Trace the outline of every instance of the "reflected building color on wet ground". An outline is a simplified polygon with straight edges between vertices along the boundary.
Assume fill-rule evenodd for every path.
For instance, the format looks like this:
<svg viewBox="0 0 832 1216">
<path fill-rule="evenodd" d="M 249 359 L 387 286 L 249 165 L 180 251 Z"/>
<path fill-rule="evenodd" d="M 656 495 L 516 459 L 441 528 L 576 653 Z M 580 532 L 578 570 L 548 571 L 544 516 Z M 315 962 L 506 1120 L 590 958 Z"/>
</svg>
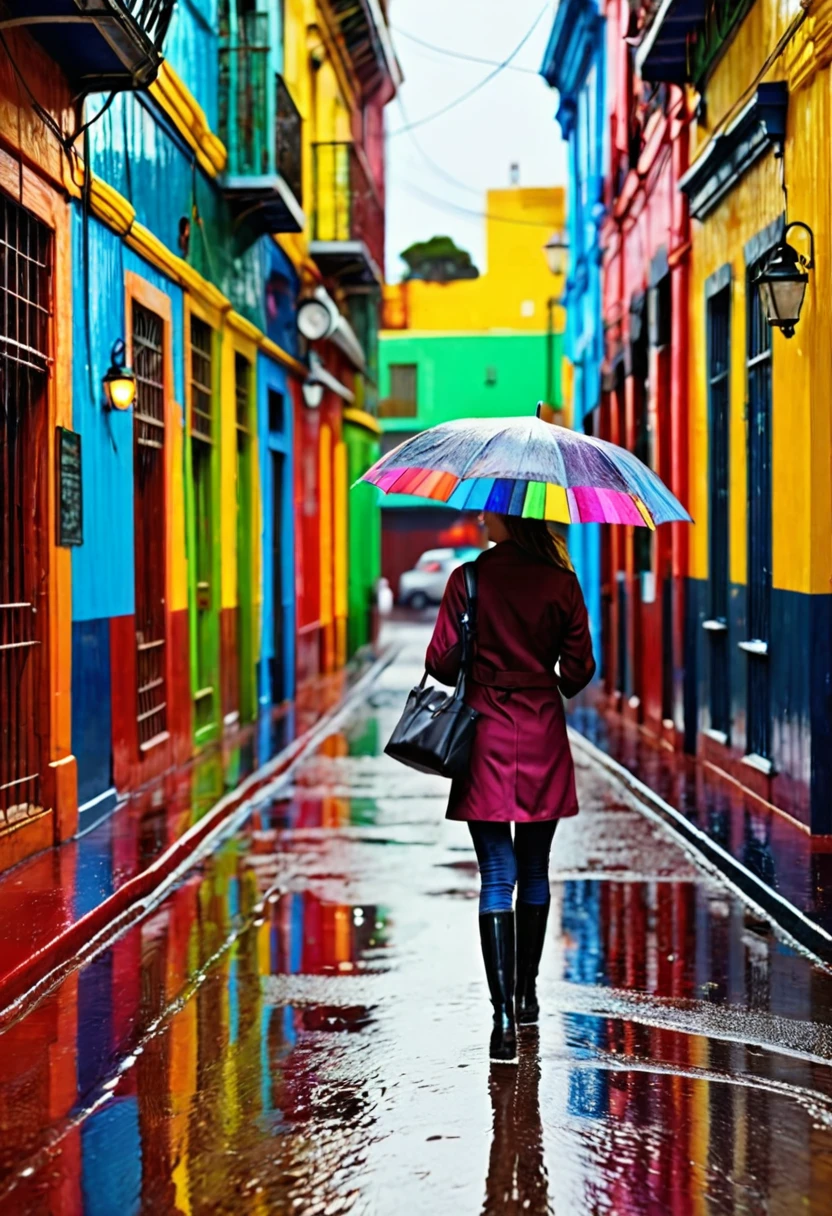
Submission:
<svg viewBox="0 0 832 1216">
<path fill-rule="evenodd" d="M 303 765 L 285 799 L 255 813 L 241 831 L 149 915 L 0 1035 L 0 1212 L 96 1216 L 133 1213 L 597 1213 L 634 1214 L 827 1213 L 832 1192 L 832 1025 L 830 976 L 788 948 L 584 762 L 578 770 L 583 813 L 558 827 L 552 873 L 552 926 L 541 973 L 542 1022 L 522 1043 L 520 1068 L 489 1071 L 485 1051 L 489 1014 L 477 943 L 475 867 L 465 828 L 443 820 L 445 783 L 395 766 L 378 754 L 420 662 L 425 628 L 398 627 L 407 649 L 354 716 Z"/>
</svg>

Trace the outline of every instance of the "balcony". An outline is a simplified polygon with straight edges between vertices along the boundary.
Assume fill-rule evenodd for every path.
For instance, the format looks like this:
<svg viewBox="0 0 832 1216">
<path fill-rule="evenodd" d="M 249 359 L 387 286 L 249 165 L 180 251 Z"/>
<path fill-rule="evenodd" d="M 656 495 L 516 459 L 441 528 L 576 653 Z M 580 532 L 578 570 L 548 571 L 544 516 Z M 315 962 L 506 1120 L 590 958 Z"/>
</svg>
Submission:
<svg viewBox="0 0 832 1216">
<path fill-rule="evenodd" d="M 301 232 L 306 224 L 302 206 L 302 119 L 284 79 L 271 71 L 272 56 L 268 35 L 268 14 L 257 13 L 246 16 L 232 45 L 220 45 L 220 134 L 228 150 L 228 164 L 222 187 L 235 219 L 241 244 L 248 244 L 264 233 Z"/>
<path fill-rule="evenodd" d="M 401 83 L 402 76 L 395 54 L 386 17 L 386 5 L 379 0 L 329 0 L 324 8 L 329 10 L 329 24 L 337 33 L 361 87 L 362 96 L 367 99 L 384 89 L 391 98 Z"/>
<path fill-rule="evenodd" d="M 711 72 L 727 46 L 735 30 L 750 10 L 754 0 L 662 0 L 646 27 L 636 59 L 636 67 L 644 81 L 683 84 L 692 83 L 701 91 Z"/>
<path fill-rule="evenodd" d="M 331 142 L 313 144 L 313 206 L 311 230 L 310 253 L 323 275 L 337 279 L 346 286 L 377 285 L 383 283 L 384 245 L 384 210 L 372 179 L 355 145 L 349 142 Z"/>
<path fill-rule="evenodd" d="M 161 51 L 176 0 L 6 0 L 4 7 L 8 15 L 0 18 L 0 28 L 19 27 L 27 29 L 62 70 L 79 93 L 146 89 L 157 76 L 162 57 Z"/>
</svg>

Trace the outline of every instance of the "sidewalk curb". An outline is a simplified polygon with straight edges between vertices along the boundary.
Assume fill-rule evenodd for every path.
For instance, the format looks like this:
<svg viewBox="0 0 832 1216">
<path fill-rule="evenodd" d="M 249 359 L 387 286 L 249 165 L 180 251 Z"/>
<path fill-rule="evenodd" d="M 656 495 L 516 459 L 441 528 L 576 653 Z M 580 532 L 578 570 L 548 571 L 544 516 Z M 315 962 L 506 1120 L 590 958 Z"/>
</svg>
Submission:
<svg viewBox="0 0 832 1216">
<path fill-rule="evenodd" d="M 20 1011 L 22 1004 L 36 1001 L 70 970 L 99 951 L 116 936 L 149 912 L 190 869 L 212 852 L 223 837 L 232 833 L 259 802 L 268 800 L 285 783 L 300 760 L 334 730 L 340 720 L 348 714 L 396 657 L 397 647 L 388 645 L 341 699 L 309 729 L 217 802 L 214 807 L 144 870 L 127 880 L 121 887 L 0 980 L 0 1026 Z"/>
<path fill-rule="evenodd" d="M 572 747 L 613 776 L 636 799 L 647 816 L 669 828 L 706 868 L 714 870 L 732 887 L 746 904 L 771 921 L 801 950 L 809 953 L 825 965 L 832 964 L 832 936 L 789 901 L 772 889 L 725 849 L 694 825 L 676 808 L 664 800 L 631 772 L 570 725 L 568 733 Z"/>
</svg>

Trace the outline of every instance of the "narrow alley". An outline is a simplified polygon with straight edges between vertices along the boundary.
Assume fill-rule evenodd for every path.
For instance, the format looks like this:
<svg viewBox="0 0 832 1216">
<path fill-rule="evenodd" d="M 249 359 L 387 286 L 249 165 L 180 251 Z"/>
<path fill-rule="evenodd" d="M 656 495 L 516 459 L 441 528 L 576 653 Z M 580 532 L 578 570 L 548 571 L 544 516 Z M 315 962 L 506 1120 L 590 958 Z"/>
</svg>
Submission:
<svg viewBox="0 0 832 1216">
<path fill-rule="evenodd" d="M 0 1033 L 0 1211 L 11 1213 L 291 1213 L 295 1216 L 408 1213 L 708 1213 L 828 1213 L 832 1168 L 832 978 L 778 938 L 717 880 L 704 872 L 603 773 L 578 758 L 582 814 L 558 826 L 551 876 L 553 917 L 541 975 L 542 1020 L 522 1041 L 519 1069 L 488 1069 L 489 1010 L 477 939 L 475 861 L 466 830 L 443 819 L 446 783 L 393 765 L 381 753 L 406 691 L 418 677 L 429 625 L 398 622 L 387 635 L 400 649 L 360 706 L 252 812 L 241 829 L 140 921 Z"/>
</svg>

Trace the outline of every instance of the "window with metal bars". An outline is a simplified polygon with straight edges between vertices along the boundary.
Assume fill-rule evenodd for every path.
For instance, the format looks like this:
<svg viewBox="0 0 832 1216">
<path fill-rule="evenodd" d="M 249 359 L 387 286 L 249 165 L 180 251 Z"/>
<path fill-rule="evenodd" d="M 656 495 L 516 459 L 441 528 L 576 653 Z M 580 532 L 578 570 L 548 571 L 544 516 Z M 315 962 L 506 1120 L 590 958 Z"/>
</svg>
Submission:
<svg viewBox="0 0 832 1216">
<path fill-rule="evenodd" d="M 136 378 L 136 395 L 134 407 L 134 517 L 135 621 L 137 645 L 137 715 L 139 744 L 144 750 L 166 736 L 167 724 L 165 587 L 165 506 L 164 455 L 165 432 L 164 325 L 161 317 L 134 301 L 132 308 L 133 365 Z"/>
<path fill-rule="evenodd" d="M 191 433 L 194 438 L 208 442 L 213 442 L 213 399 L 212 376 L 212 331 L 210 326 L 197 317 L 191 316 Z"/>
<path fill-rule="evenodd" d="M 251 717 L 251 682 L 253 667 L 252 626 L 252 495 L 251 416 L 252 365 L 245 356 L 237 352 L 235 356 L 235 403 L 237 442 L 237 692 L 238 709 L 243 721 Z"/>
<path fill-rule="evenodd" d="M 193 492 L 196 592 L 196 634 L 194 706 L 196 732 L 206 731 L 218 721 L 216 677 L 216 631 L 213 570 L 214 562 L 213 533 L 214 511 L 213 474 L 214 422 L 213 365 L 212 353 L 213 332 L 210 326 L 196 316 L 191 316 L 191 463 Z"/>
<path fill-rule="evenodd" d="M 52 302 L 51 284 L 53 241 L 50 230 L 26 210 L 0 194 L 0 826 L 10 826 L 41 808 L 41 773 L 46 759 L 47 725 L 41 689 L 47 677 L 47 559 L 48 501 L 44 453 L 47 447 L 47 390 Z"/>
</svg>

